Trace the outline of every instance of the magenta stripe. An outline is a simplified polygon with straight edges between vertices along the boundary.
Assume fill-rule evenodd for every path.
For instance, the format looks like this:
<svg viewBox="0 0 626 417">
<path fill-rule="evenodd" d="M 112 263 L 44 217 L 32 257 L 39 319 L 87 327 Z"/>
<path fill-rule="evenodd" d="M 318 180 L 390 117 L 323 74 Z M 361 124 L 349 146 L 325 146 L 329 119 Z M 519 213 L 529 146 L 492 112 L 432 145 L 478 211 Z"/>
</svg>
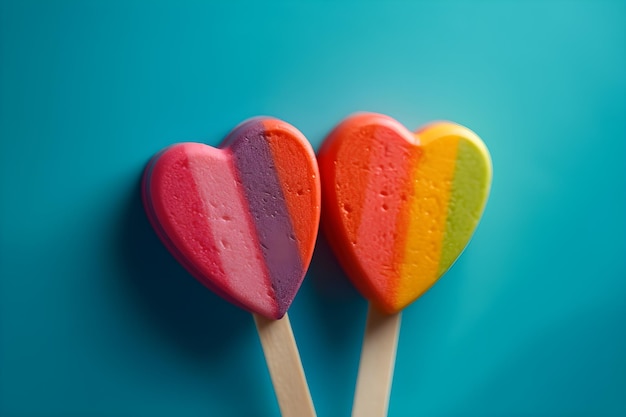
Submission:
<svg viewBox="0 0 626 417">
<path fill-rule="evenodd" d="M 172 255 L 191 275 L 208 288 L 226 300 L 242 308 L 247 308 L 215 285 L 188 260 L 180 251 L 168 235 L 163 227 L 154 207 L 153 198 L 151 190 L 152 182 L 152 176 L 154 169 L 159 162 L 160 157 L 173 148 L 169 147 L 155 155 L 151 160 L 144 171 L 142 182 L 142 198 L 147 216 L 157 235 Z"/>
</svg>

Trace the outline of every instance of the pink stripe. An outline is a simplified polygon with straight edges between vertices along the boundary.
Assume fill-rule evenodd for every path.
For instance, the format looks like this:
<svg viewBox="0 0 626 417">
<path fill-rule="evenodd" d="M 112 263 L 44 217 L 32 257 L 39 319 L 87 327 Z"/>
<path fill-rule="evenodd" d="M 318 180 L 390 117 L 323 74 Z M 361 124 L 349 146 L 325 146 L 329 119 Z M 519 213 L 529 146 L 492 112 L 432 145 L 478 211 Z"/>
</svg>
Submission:
<svg viewBox="0 0 626 417">
<path fill-rule="evenodd" d="M 209 153 L 206 146 L 200 144 L 196 146 L 187 146 L 189 167 L 206 214 L 224 273 L 227 278 L 225 284 L 233 293 L 243 297 L 242 302 L 246 303 L 252 310 L 269 317 L 276 317 L 277 309 L 275 297 L 267 274 L 249 213 L 245 209 L 244 201 L 229 155 L 225 150 L 213 149 Z"/>
</svg>

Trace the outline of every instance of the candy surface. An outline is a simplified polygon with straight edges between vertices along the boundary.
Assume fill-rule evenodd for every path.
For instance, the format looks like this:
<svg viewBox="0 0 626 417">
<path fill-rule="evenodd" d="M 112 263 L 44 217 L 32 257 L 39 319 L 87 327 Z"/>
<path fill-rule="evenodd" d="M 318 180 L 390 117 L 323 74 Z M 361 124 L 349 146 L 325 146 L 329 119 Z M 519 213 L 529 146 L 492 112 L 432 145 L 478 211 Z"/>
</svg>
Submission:
<svg viewBox="0 0 626 417">
<path fill-rule="evenodd" d="M 232 131 L 218 149 L 199 143 L 178 143 L 156 154 L 146 168 L 143 183 L 143 199 L 147 214 L 158 235 L 177 260 L 198 280 L 227 300 L 249 311 L 274 319 L 282 318 L 295 297 L 310 262 L 317 233 L 320 211 L 320 190 L 318 168 L 312 148 L 304 136 L 291 125 L 276 119 L 254 118 L 243 123 Z"/>
<path fill-rule="evenodd" d="M 398 312 L 416 299 L 435 283 L 451 266 L 466 246 L 481 216 L 488 197 L 492 173 L 490 156 L 483 142 L 467 128 L 448 122 L 434 122 L 413 134 L 395 120 L 383 115 L 367 113 L 348 117 L 330 133 L 319 152 L 318 160 L 322 179 L 323 211 L 322 224 L 330 243 L 351 280 L 363 295 L 381 310 L 388 313 Z"/>
</svg>

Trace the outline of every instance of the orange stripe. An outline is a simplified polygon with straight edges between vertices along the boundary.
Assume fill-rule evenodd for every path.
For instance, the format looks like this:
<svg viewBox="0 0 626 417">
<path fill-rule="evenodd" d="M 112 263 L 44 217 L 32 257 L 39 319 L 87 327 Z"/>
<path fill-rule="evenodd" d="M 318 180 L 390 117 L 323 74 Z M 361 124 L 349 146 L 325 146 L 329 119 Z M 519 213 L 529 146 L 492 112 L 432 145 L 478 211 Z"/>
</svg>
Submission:
<svg viewBox="0 0 626 417">
<path fill-rule="evenodd" d="M 368 120 L 371 116 L 367 114 L 359 114 L 347 118 L 334 128 L 324 141 L 318 155 L 318 162 L 322 179 L 321 184 L 323 199 L 322 227 L 327 238 L 343 268 L 353 283 L 365 298 L 372 300 L 377 296 L 369 282 L 369 273 L 362 268 L 361 261 L 355 254 L 358 228 L 361 222 L 362 208 L 366 190 L 369 148 L 372 137 L 373 128 L 368 126 Z"/>
<path fill-rule="evenodd" d="M 370 151 L 376 126 L 367 126 L 349 133 L 353 137 L 340 141 L 351 146 L 342 146 L 337 150 L 336 160 L 343 162 L 336 166 L 336 176 L 335 183 L 340 215 L 346 228 L 347 237 L 352 245 L 361 244 L 358 240 L 358 230 L 362 221 L 363 209 L 367 188 Z M 350 164 L 342 163 L 349 160 Z"/>
<path fill-rule="evenodd" d="M 264 119 L 263 123 L 279 181 L 285 198 L 287 207 L 304 268 L 306 269 L 311 258 L 316 238 L 320 207 L 319 187 L 315 186 L 319 178 L 315 156 L 306 139 L 298 130 L 284 122 L 276 119 Z"/>
<path fill-rule="evenodd" d="M 322 226 L 329 242 L 350 279 L 365 298 L 371 300 L 378 297 L 368 279 L 369 273 L 362 268 L 361 260 L 355 254 L 358 228 L 361 222 L 362 208 L 366 190 L 369 149 L 373 128 L 363 124 L 367 122 L 367 115 L 357 115 L 346 119 L 333 129 L 324 142 L 319 153 L 318 162 L 323 181 L 321 183 L 323 198 Z"/>
</svg>

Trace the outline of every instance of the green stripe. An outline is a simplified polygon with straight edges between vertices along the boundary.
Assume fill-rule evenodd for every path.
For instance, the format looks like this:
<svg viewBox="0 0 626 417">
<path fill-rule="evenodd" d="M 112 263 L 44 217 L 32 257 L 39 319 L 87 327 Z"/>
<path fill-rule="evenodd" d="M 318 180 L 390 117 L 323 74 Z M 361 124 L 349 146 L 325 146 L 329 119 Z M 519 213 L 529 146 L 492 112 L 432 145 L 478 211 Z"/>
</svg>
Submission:
<svg viewBox="0 0 626 417">
<path fill-rule="evenodd" d="M 457 157 L 450 199 L 449 198 L 442 251 L 439 263 L 438 277 L 447 271 L 461 253 L 469 241 L 480 218 L 487 200 L 491 181 L 491 166 L 488 155 L 484 154 L 482 149 L 470 140 L 460 137 L 458 144 Z"/>
</svg>

